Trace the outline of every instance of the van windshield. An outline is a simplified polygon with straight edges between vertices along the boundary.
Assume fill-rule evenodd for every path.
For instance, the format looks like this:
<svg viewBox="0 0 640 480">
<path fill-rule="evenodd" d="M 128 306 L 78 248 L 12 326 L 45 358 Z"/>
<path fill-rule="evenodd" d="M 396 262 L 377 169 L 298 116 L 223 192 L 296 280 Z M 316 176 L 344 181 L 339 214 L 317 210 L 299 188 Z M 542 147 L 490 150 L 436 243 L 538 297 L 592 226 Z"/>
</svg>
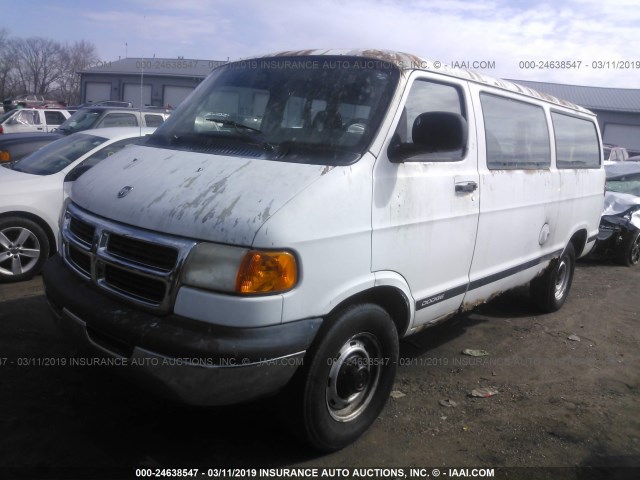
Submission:
<svg viewBox="0 0 640 480">
<path fill-rule="evenodd" d="M 150 138 L 147 144 L 167 148 L 225 155 L 234 155 L 300 163 L 345 164 L 355 162 L 368 147 L 379 127 L 398 83 L 399 71 L 395 64 L 370 59 L 340 56 L 306 56 L 302 57 L 270 57 L 232 63 L 216 69 Z"/>
</svg>

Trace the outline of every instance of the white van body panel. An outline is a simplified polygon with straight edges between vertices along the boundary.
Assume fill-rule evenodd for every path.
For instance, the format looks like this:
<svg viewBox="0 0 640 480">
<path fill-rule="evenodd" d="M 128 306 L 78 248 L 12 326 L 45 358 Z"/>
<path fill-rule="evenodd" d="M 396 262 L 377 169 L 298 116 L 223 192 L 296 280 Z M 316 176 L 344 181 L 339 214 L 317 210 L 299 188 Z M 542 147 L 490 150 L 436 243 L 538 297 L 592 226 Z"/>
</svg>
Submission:
<svg viewBox="0 0 640 480">
<path fill-rule="evenodd" d="M 486 154 L 487 149 L 485 126 L 482 120 L 482 108 L 479 92 L 497 93 L 479 85 L 471 85 L 473 103 L 480 120 L 476 124 L 480 148 L 478 167 L 479 172 L 481 203 L 475 251 L 470 271 L 470 287 L 465 297 L 467 308 L 484 301 L 502 291 L 512 287 L 518 280 L 510 275 L 518 275 L 521 283 L 525 283 L 545 268 L 549 260 L 546 255 L 556 252 L 557 257 L 572 236 L 566 234 L 567 226 L 558 223 L 560 188 L 560 180 L 555 168 L 502 170 L 488 169 Z M 507 92 L 500 92 L 501 98 L 522 100 L 521 96 Z M 539 242 L 543 228 L 549 230 L 549 236 L 543 244 Z M 527 99 L 528 104 L 544 107 L 544 103 L 533 99 Z M 550 119 L 545 111 L 548 133 L 550 130 Z M 529 264 L 533 264 L 523 273 L 517 271 Z"/>
<path fill-rule="evenodd" d="M 433 321 L 458 309 L 465 293 L 475 242 L 480 200 L 478 192 L 462 193 L 456 192 L 456 184 L 478 181 L 476 132 L 474 128 L 469 128 L 468 152 L 463 160 L 452 162 L 418 162 L 390 163 L 384 147 L 374 168 L 372 215 L 373 232 L 372 271 L 397 271 L 406 279 L 416 303 L 413 327 Z M 402 109 L 413 82 L 420 80 L 444 81 L 441 77 L 415 71 L 407 83 L 405 91 L 384 145 L 388 145 L 402 114 Z M 468 99 L 468 88 L 465 82 L 455 79 L 444 79 L 448 84 L 458 87 Z M 443 292 L 455 290 L 451 296 L 442 297 Z M 471 105 L 465 104 L 466 111 L 472 112 Z"/>
<path fill-rule="evenodd" d="M 255 235 L 266 220 L 298 193 L 320 178 L 327 169 L 325 165 L 310 165 L 258 160 L 247 158 L 158 149 L 141 146 L 128 148 L 126 154 L 114 156 L 108 168 L 109 175 L 98 166 L 85 174 L 80 185 L 74 185 L 73 200 L 85 209 L 113 220 L 169 234 L 184 236 L 188 232 L 189 238 L 245 246 L 252 245 Z M 125 186 L 133 186 L 131 193 L 119 199 L 118 194 Z"/>
<path fill-rule="evenodd" d="M 253 248 L 281 248 L 285 246 L 293 250 L 301 261 L 300 281 L 298 287 L 284 294 L 282 322 L 287 322 L 307 316 L 309 311 L 328 313 L 340 303 L 353 295 L 373 287 L 376 279 L 371 271 L 371 175 L 374 156 L 366 154 L 354 165 L 325 168 L 325 174 L 304 191 L 290 200 L 285 207 L 274 214 L 260 229 L 253 244 Z"/>
<path fill-rule="evenodd" d="M 179 315 L 209 324 L 233 327 L 256 327 L 281 323 L 282 317 L 283 295 L 243 298 L 241 302 L 237 297 L 213 292 L 206 292 L 200 289 L 182 286 L 178 292 L 174 308 L 174 312 Z"/>
<path fill-rule="evenodd" d="M 85 342 L 93 330 L 106 351 L 113 339 L 114 354 L 144 351 L 150 357 L 219 357 L 232 361 L 206 370 L 196 365 L 181 378 L 162 381 L 181 397 L 199 404 L 223 405 L 278 391 L 289 382 L 299 364 L 265 374 L 263 363 L 296 357 L 311 361 L 324 378 L 308 373 L 306 392 L 319 387 L 312 401 L 332 427 L 338 429 L 389 396 L 398 355 L 397 335 L 408 335 L 542 275 L 533 285 L 534 298 L 549 312 L 561 307 L 569 291 L 575 261 L 570 243 L 579 257 L 588 252 L 596 238 L 604 195 L 601 143 L 594 114 L 580 107 L 515 84 L 471 72 L 440 67 L 412 55 L 374 50 L 336 52 L 307 50 L 223 65 L 201 84 L 146 145 L 128 148 L 86 173 L 75 185 L 63 219 L 61 256 L 50 261 L 43 274 L 49 297 L 61 321 L 73 326 Z M 486 124 L 500 132 L 505 154 L 493 148 L 489 156 Z M 517 115 L 517 108 L 500 108 L 503 99 L 537 109 L 535 118 Z M 554 138 L 553 112 L 583 121 L 566 120 Z M 321 75 L 322 59 L 315 56 L 332 55 L 329 61 L 350 67 L 330 67 Z M 483 94 L 501 98 L 483 111 Z M 238 360 L 253 362 L 245 369 L 235 369 Z M 560 169 L 555 150 L 565 150 Z M 376 361 L 392 359 L 388 369 Z"/>
</svg>

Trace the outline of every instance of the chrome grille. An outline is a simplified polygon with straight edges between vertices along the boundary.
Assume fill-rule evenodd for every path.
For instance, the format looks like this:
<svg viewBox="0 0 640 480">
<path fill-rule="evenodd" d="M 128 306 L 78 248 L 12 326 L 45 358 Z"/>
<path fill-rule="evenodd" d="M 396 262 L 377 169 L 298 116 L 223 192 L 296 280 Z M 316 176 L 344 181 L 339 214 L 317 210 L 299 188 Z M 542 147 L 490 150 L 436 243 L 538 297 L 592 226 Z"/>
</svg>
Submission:
<svg viewBox="0 0 640 480">
<path fill-rule="evenodd" d="M 90 255 L 83 251 L 77 248 L 72 245 L 69 245 L 68 252 L 68 256 L 70 261 L 72 261 L 75 267 L 80 270 L 82 274 L 86 277 L 91 277 L 91 260 Z"/>
<path fill-rule="evenodd" d="M 178 237 L 161 234 L 113 222 L 91 214 L 71 202 L 65 212 L 61 229 L 62 239 L 61 253 L 66 264 L 81 276 L 89 280 L 103 290 L 137 305 L 165 313 L 169 312 L 173 304 L 178 287 L 180 269 L 195 242 Z"/>
<path fill-rule="evenodd" d="M 110 234 L 107 243 L 107 250 L 110 254 L 135 263 L 142 265 L 169 271 L 175 266 L 177 260 L 178 252 L 175 248 L 168 247 L 115 234 Z"/>
<path fill-rule="evenodd" d="M 142 277 L 132 272 L 107 264 L 104 269 L 104 282 L 112 288 L 117 290 L 127 295 L 135 297 L 143 301 L 156 303 L 160 304 L 165 296 L 167 285 L 162 281 L 147 277 Z"/>
<path fill-rule="evenodd" d="M 69 228 L 72 234 L 79 240 L 83 242 L 87 245 L 91 245 L 93 241 L 93 236 L 95 232 L 95 227 L 91 225 L 81 221 L 76 218 L 70 218 Z"/>
</svg>

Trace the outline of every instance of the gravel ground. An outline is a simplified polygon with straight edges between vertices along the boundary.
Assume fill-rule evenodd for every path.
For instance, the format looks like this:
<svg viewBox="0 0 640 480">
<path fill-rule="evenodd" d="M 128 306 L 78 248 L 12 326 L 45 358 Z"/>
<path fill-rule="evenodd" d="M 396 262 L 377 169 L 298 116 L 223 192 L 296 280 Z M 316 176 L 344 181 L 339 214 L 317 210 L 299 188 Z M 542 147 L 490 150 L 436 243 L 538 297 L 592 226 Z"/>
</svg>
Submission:
<svg viewBox="0 0 640 480">
<path fill-rule="evenodd" d="M 230 408 L 189 408 L 152 397 L 101 367 L 22 365 L 24 359 L 68 359 L 77 354 L 72 345 L 52 324 L 38 279 L 19 285 L 0 285 L 0 478 L 77 478 L 118 477 L 115 468 L 125 468 L 134 479 L 134 468 L 272 468 L 437 467 L 446 472 L 448 468 L 494 468 L 501 478 L 640 478 L 640 294 L 640 268 L 631 269 L 610 264 L 580 262 L 571 295 L 561 312 L 541 316 L 530 306 L 525 290 L 512 291 L 472 312 L 403 340 L 401 344 L 401 362 L 393 395 L 376 424 L 355 444 L 331 455 L 320 455 L 295 441 L 280 423 L 276 399 Z M 488 386 L 499 393 L 487 398 L 472 398 L 470 391 Z M 464 349 L 486 349 L 487 356 L 474 357 L 461 354 Z"/>
</svg>

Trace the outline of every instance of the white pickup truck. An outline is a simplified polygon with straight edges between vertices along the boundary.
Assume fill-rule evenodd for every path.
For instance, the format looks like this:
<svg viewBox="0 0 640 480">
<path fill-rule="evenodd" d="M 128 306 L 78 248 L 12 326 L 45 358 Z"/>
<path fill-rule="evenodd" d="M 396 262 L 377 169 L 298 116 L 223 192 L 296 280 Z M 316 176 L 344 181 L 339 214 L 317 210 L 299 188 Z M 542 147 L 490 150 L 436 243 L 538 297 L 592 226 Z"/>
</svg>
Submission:
<svg viewBox="0 0 640 480">
<path fill-rule="evenodd" d="M 0 124 L 0 133 L 50 132 L 62 124 L 65 120 L 71 116 L 71 113 L 63 109 L 35 109 L 20 109 L 13 111 L 7 117 L 3 117 L 3 121 Z"/>
</svg>

